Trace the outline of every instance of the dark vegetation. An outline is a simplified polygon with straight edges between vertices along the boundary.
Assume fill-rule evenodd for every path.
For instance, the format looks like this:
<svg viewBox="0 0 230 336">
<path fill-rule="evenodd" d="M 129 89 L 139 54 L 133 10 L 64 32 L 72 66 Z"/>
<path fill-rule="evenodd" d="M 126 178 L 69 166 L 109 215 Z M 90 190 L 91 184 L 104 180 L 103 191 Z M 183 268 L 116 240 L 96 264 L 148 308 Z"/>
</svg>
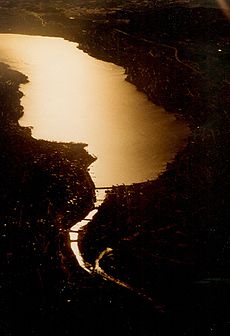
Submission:
<svg viewBox="0 0 230 336">
<path fill-rule="evenodd" d="M 130 335 L 229 335 L 229 306 L 230 198 L 229 190 L 230 176 L 229 158 L 230 138 L 229 110 L 230 106 L 229 93 L 230 80 L 229 69 L 229 23 L 220 9 L 176 7 L 154 9 L 153 2 L 140 3 L 133 1 L 108 6 L 108 2 L 99 2 L 97 7 L 93 1 L 52 2 L 6 1 L 0 13 L 0 30 L 62 36 L 79 42 L 81 48 L 96 57 L 122 65 L 126 69 L 127 79 L 148 95 L 150 100 L 183 117 L 188 123 L 192 132 L 187 146 L 167 168 L 158 180 L 130 186 L 114 187 L 83 235 L 81 245 L 87 259 L 92 263 L 101 251 L 108 246 L 114 251 L 100 262 L 105 270 L 144 292 L 154 300 L 150 303 L 110 284 L 105 285 L 95 278 L 89 278 L 77 271 L 66 241 L 65 229 L 69 228 L 73 219 L 78 220 L 92 205 L 93 193 L 86 169 L 91 160 L 84 150 L 84 145 L 57 144 L 34 140 L 30 135 L 30 130 L 18 128 L 17 121 L 22 112 L 19 101 L 18 84 L 27 79 L 21 75 L 11 71 L 8 81 L 9 70 L 1 65 L 1 91 L 1 175 L 2 261 L 2 329 L 5 335 L 16 335 L 19 326 L 23 331 L 23 313 L 28 324 L 24 328 L 28 334 L 43 335 L 54 332 L 70 335 L 74 331 L 83 334 L 94 334 L 95 330 L 100 330 L 102 334 L 124 332 Z M 165 306 L 165 314 L 158 313 L 154 301 Z M 82 191 L 85 198 L 78 208 Z M 21 311 L 14 325 L 11 318 L 16 316 Z M 73 205 L 67 202 L 77 196 Z M 74 323 L 77 318 L 77 331 Z"/>
</svg>

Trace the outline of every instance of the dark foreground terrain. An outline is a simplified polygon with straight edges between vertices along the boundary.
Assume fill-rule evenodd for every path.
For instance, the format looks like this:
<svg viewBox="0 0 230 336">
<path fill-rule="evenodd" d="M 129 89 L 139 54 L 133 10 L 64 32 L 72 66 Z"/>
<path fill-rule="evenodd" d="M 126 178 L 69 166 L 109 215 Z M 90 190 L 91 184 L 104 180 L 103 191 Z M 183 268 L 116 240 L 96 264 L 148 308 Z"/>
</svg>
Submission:
<svg viewBox="0 0 230 336">
<path fill-rule="evenodd" d="M 229 311 L 230 287 L 229 265 L 230 255 L 230 196 L 229 192 L 230 176 L 229 150 L 230 146 L 229 93 L 230 80 L 229 61 L 229 22 L 220 9 L 188 6 L 154 6 L 152 2 L 122 1 L 118 3 L 82 1 L 62 2 L 2 1 L 0 15 L 0 31 L 60 36 L 79 42 L 81 48 L 96 57 L 122 65 L 126 69 L 127 79 L 144 92 L 154 102 L 183 117 L 190 126 L 191 132 L 187 147 L 181 152 L 156 181 L 149 181 L 143 184 L 116 187 L 112 190 L 81 238 L 81 246 L 87 260 L 93 264 L 95 259 L 105 248 L 110 247 L 114 250 L 100 261 L 100 266 L 110 274 L 128 283 L 138 290 L 133 292 L 94 276 L 89 276 L 79 269 L 69 247 L 67 231 L 74 222 L 82 218 L 93 205 L 94 190 L 87 168 L 93 160 L 84 149 L 84 145 L 52 143 L 34 140 L 30 134 L 30 130 L 20 128 L 17 123 L 22 112 L 18 85 L 28 79 L 22 75 L 11 71 L 5 65 L 1 65 L 1 212 L 1 335 L 39 335 L 54 334 L 75 335 L 115 334 L 138 335 L 229 335 L 230 321 Z M 147 296 L 135 295 L 139 291 Z"/>
</svg>

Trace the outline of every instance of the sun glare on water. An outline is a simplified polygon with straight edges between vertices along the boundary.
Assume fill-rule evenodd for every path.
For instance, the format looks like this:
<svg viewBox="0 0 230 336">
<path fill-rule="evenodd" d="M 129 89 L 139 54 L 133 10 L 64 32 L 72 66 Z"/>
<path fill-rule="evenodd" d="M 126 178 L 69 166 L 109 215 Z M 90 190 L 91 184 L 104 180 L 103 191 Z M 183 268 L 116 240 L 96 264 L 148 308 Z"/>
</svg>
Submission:
<svg viewBox="0 0 230 336">
<path fill-rule="evenodd" d="M 33 137 L 40 139 L 44 139 L 52 141 L 81 142 L 88 144 L 90 153 L 94 154 L 99 159 L 91 166 L 98 185 L 106 185 L 139 182 L 156 177 L 164 168 L 167 162 L 172 159 L 183 141 L 188 136 L 188 128 L 171 114 L 166 113 L 163 109 L 154 105 L 131 84 L 125 81 L 125 69 L 114 64 L 100 61 L 90 56 L 77 48 L 77 43 L 73 43 L 60 38 L 7 34 L 0 34 L 0 60 L 28 76 L 29 83 L 21 86 L 24 96 L 21 101 L 25 111 L 24 115 L 20 120 L 20 125 L 33 127 Z"/>
</svg>

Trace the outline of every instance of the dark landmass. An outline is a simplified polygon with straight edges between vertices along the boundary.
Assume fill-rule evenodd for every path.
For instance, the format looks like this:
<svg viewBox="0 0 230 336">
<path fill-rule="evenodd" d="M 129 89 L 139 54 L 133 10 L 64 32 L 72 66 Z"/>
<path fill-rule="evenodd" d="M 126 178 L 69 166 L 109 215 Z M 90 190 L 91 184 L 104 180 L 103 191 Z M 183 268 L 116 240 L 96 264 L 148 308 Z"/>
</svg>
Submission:
<svg viewBox="0 0 230 336">
<path fill-rule="evenodd" d="M 220 11 L 215 9 L 174 7 L 169 9 L 160 9 L 149 12 L 129 14 L 130 22 L 123 22 L 123 27 L 115 28 L 109 38 L 105 38 L 106 34 L 105 23 L 98 25 L 96 34 L 91 33 L 87 35 L 81 45 L 83 49 L 87 46 L 87 51 L 106 60 L 108 49 L 111 62 L 118 58 L 118 63 L 125 67 L 128 80 L 145 92 L 152 101 L 184 117 L 189 124 L 192 131 L 187 147 L 178 155 L 173 163 L 168 165 L 167 170 L 157 181 L 137 185 L 114 188 L 92 222 L 87 227 L 82 240 L 82 248 L 87 259 L 92 263 L 102 250 L 110 246 L 114 251 L 100 262 L 104 270 L 137 288 L 146 290 L 147 294 L 161 302 L 174 317 L 174 332 L 192 335 L 208 334 L 210 330 L 216 335 L 228 334 L 229 330 L 229 231 L 229 184 L 230 180 L 229 151 L 229 114 L 230 102 L 228 93 L 230 84 L 229 57 L 229 23 Z"/>
<path fill-rule="evenodd" d="M 77 265 L 69 243 L 68 231 L 73 224 L 85 217 L 93 206 L 94 198 L 94 186 L 87 169 L 94 160 L 85 150 L 83 144 L 49 142 L 32 138 L 30 128 L 19 127 L 18 120 L 24 112 L 19 102 L 22 95 L 19 89 L 19 85 L 28 81 L 24 75 L 10 69 L 4 64 L 0 64 L 0 102 L 1 110 L 0 143 L 1 156 L 0 161 L 0 183 L 1 187 L 0 200 L 1 207 L 0 214 L 1 223 L 0 238 L 1 269 L 0 273 L 1 281 L 0 291 L 1 303 L 1 316 L 0 331 L 1 335 L 19 335 L 22 331 L 27 334 L 33 334 L 33 327 L 38 332 L 33 324 L 34 320 L 38 322 L 42 314 L 46 317 L 48 309 L 52 317 L 52 306 L 57 299 L 64 302 L 66 298 L 65 290 L 71 267 L 75 267 L 77 273 Z M 23 314 L 26 318 L 26 325 L 24 320 Z"/>
<path fill-rule="evenodd" d="M 157 180 L 130 186 L 114 187 L 83 235 L 81 243 L 86 259 L 92 263 L 101 251 L 107 247 L 113 248 L 113 252 L 100 262 L 106 271 L 146 293 L 154 301 L 150 302 L 112 284 L 104 284 L 96 277 L 88 277 L 78 270 L 70 254 L 64 255 L 62 244 L 67 245 L 65 234 L 60 235 L 59 228 L 64 231 L 70 227 L 73 218 L 77 220 L 92 206 L 92 189 L 85 170 L 91 159 L 85 153 L 82 145 L 66 145 L 33 140 L 28 131 L 16 127 L 15 123 L 22 112 L 19 102 L 20 95 L 14 87 L 7 87 L 6 92 L 10 93 L 10 100 L 4 94 L 0 100 L 7 106 L 5 112 L 14 122 L 5 122 L 5 117 L 1 118 L 3 126 L 1 148 L 4 155 L 2 161 L 2 215 L 10 238 L 5 242 L 2 234 L 4 260 L 2 278 L 4 297 L 2 313 L 6 335 L 17 334 L 17 326 L 12 325 L 10 317 L 23 307 L 18 323 L 30 306 L 34 307 L 26 319 L 29 323 L 26 330 L 29 334 L 42 335 L 56 327 L 55 332 L 70 335 L 75 329 L 74 320 L 79 334 L 110 333 L 125 333 L 131 335 L 229 335 L 229 260 L 230 218 L 229 116 L 230 101 L 229 94 L 230 79 L 229 64 L 229 23 L 220 8 L 208 8 L 210 2 L 201 3 L 193 1 L 174 6 L 172 2 L 134 1 L 119 2 L 97 1 L 42 1 L 35 3 L 28 1 L 1 1 L 0 28 L 2 32 L 8 32 L 60 36 L 79 42 L 81 48 L 97 58 L 121 65 L 126 69 L 127 79 L 148 95 L 150 100 L 183 117 L 188 123 L 192 131 L 187 147 L 176 156 L 175 160 Z M 84 183 L 88 191 L 80 207 L 72 206 L 67 202 L 75 195 L 85 195 Z M 11 290 L 16 298 L 17 306 L 13 309 L 9 300 Z M 72 164 L 76 149 L 83 161 Z M 158 303 L 165 306 L 165 314 L 157 310 Z M 12 254 L 11 247 L 15 247 L 16 255 Z M 55 164 L 50 172 L 50 161 Z M 20 76 L 20 82 L 27 79 Z"/>
</svg>

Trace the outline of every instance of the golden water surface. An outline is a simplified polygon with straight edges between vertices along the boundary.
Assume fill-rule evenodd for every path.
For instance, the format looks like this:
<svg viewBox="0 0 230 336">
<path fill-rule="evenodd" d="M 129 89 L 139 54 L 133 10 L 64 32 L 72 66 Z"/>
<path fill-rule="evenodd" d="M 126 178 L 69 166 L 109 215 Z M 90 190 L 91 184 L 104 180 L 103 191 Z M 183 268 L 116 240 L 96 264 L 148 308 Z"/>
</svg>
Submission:
<svg viewBox="0 0 230 336">
<path fill-rule="evenodd" d="M 77 48 L 77 44 L 60 38 L 20 35 L 13 34 L 0 34 L 0 61 L 8 64 L 13 68 L 27 75 L 29 79 L 29 83 L 20 87 L 24 94 L 22 101 L 24 108 L 24 115 L 19 124 L 25 126 L 33 126 L 33 133 L 34 138 L 60 141 L 87 142 L 89 152 L 97 156 L 97 160 L 90 169 L 93 178 L 97 186 L 106 186 L 124 183 L 133 183 L 155 178 L 165 167 L 167 162 L 172 160 L 188 135 L 188 129 L 184 123 L 176 119 L 174 115 L 168 113 L 151 103 L 144 94 L 138 92 L 134 86 L 125 81 L 124 69 L 114 64 L 97 60 Z"/>
</svg>

